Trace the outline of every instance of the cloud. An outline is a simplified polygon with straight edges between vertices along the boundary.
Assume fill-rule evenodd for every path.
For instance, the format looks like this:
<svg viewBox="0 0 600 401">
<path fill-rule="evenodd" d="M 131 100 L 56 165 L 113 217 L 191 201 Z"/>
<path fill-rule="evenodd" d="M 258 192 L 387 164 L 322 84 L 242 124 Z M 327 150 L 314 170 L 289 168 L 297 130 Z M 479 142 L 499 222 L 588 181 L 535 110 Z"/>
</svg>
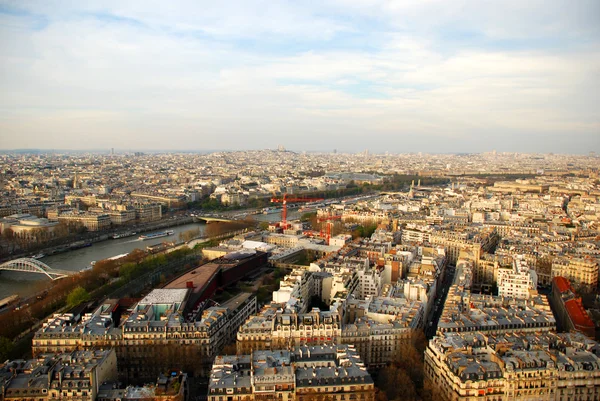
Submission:
<svg viewBox="0 0 600 401">
<path fill-rule="evenodd" d="M 545 151 L 584 152 L 599 148 L 600 120 L 596 108 L 600 91 L 600 33 L 591 15 L 598 10 L 597 2 L 579 1 L 576 6 L 565 2 L 446 2 L 432 1 L 325 2 L 318 7 L 302 2 L 157 2 L 5 2 L 0 8 L 0 116 L 1 147 L 134 147 L 213 148 L 260 148 L 283 142 L 288 148 L 358 150 L 366 148 L 365 137 L 373 150 L 483 151 L 489 148 L 535 151 L 543 137 Z M 564 135 L 576 135 L 579 140 L 564 144 Z"/>
</svg>

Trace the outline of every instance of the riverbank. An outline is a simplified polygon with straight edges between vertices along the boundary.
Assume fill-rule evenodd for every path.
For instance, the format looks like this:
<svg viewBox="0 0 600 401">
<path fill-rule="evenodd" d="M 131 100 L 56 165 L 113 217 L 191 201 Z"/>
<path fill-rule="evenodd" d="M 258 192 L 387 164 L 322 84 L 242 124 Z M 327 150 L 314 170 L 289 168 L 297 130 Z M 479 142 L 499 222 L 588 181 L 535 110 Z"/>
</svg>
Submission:
<svg viewBox="0 0 600 401">
<path fill-rule="evenodd" d="M 170 218 L 144 224 L 120 227 L 111 231 L 101 232 L 92 232 L 82 235 L 67 243 L 44 248 L 37 249 L 35 254 L 54 255 L 67 252 L 91 245 L 100 242 L 111 240 L 114 234 L 121 234 L 133 231 L 137 233 L 141 233 L 163 229 L 187 224 L 194 223 L 194 218 L 189 216 L 176 216 Z M 19 252 L 21 253 L 11 255 L 0 259 L 0 263 L 19 258 L 27 257 L 31 257 L 32 252 Z"/>
</svg>

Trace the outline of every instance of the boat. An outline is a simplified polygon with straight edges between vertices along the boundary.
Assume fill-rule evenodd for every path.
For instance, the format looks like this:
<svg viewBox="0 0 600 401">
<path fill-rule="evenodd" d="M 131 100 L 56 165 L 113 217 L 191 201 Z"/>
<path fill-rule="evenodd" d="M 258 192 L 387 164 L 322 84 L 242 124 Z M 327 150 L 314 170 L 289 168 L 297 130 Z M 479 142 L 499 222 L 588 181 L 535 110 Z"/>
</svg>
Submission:
<svg viewBox="0 0 600 401">
<path fill-rule="evenodd" d="M 80 249 L 85 247 L 89 247 L 93 244 L 91 242 L 79 241 L 78 241 L 69 245 L 69 249 L 72 250 Z"/>
<path fill-rule="evenodd" d="M 136 232 L 125 232 L 123 233 L 116 233 L 112 235 L 113 240 L 114 239 L 117 239 L 124 238 L 136 235 Z"/>
<path fill-rule="evenodd" d="M 158 238 L 172 235 L 174 234 L 174 230 L 166 230 L 168 231 L 164 231 L 155 233 L 145 234 L 140 236 L 139 239 L 144 240 L 146 240 Z"/>
<path fill-rule="evenodd" d="M 128 253 L 123 253 L 125 254 L 120 254 L 109 258 L 106 260 L 117 260 L 122 258 L 128 255 Z"/>
<path fill-rule="evenodd" d="M 46 256 L 44 253 L 38 253 L 40 254 L 33 255 L 32 258 L 35 259 L 40 259 Z"/>
<path fill-rule="evenodd" d="M 11 295 L 11 296 L 4 298 L 1 300 L 0 301 L 0 309 L 10 305 L 11 304 L 17 301 L 20 297 L 17 295 Z"/>
<path fill-rule="evenodd" d="M 86 267 L 81 270 L 80 271 L 80 272 L 89 271 L 93 269 L 96 263 L 96 261 L 91 261 L 89 266 Z"/>
</svg>

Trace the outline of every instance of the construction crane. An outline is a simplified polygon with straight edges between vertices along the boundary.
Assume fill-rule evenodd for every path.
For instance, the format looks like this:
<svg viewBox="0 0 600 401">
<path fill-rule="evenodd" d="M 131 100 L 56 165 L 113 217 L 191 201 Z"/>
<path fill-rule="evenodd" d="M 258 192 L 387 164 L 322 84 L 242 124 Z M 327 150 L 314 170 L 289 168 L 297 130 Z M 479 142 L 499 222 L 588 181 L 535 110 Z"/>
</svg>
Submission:
<svg viewBox="0 0 600 401">
<path fill-rule="evenodd" d="M 339 220 L 343 217 L 340 215 L 333 215 L 329 214 L 329 215 L 317 218 L 317 222 L 321 223 L 322 222 L 327 222 L 326 227 L 326 245 L 329 245 L 331 236 L 331 225 L 333 224 L 332 220 Z"/>
<path fill-rule="evenodd" d="M 287 228 L 287 202 L 306 202 L 321 201 L 325 199 L 321 198 L 312 198 L 302 197 L 288 198 L 287 193 L 281 198 L 273 197 L 271 200 L 272 203 L 282 203 L 282 226 L 284 229 Z"/>
</svg>

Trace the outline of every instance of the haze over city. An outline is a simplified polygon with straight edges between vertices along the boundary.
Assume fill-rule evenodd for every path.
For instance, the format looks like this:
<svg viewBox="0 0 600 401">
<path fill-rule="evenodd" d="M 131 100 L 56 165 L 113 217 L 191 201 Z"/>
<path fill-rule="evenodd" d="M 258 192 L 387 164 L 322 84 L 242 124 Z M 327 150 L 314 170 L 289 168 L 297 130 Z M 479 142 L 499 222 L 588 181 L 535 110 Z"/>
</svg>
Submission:
<svg viewBox="0 0 600 401">
<path fill-rule="evenodd" d="M 373 152 L 483 152 L 487 151 L 583 153 L 600 150 L 600 121 L 598 113 L 600 86 L 600 2 L 584 1 L 554 1 L 452 2 L 442 1 L 341 1 L 276 3 L 248 1 L 226 2 L 104 2 L 0 1 L 0 148 L 161 150 L 254 149 L 275 148 L 279 143 L 292 150 L 356 152 L 368 149 Z"/>
</svg>

